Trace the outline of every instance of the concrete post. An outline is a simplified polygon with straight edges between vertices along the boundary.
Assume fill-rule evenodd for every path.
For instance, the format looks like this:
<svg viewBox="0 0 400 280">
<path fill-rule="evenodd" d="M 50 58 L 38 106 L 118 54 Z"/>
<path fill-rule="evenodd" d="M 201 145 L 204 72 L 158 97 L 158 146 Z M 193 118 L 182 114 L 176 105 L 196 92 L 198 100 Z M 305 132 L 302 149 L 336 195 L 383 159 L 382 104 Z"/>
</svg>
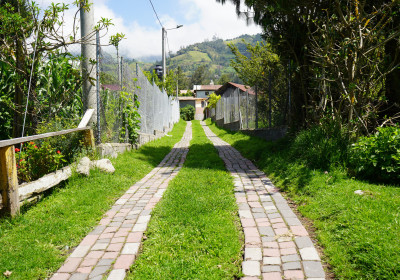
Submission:
<svg viewBox="0 0 400 280">
<path fill-rule="evenodd" d="M 90 79 L 96 79 L 96 72 L 95 65 L 91 64 L 90 60 L 96 61 L 96 38 L 94 30 L 94 15 L 93 4 L 92 0 L 88 0 L 88 4 L 91 4 L 89 12 L 82 9 L 80 11 L 81 35 L 85 42 L 81 44 L 81 52 L 83 59 L 81 65 L 82 74 L 84 78 L 84 81 L 82 86 L 83 92 L 83 96 L 84 110 L 91 109 L 95 109 L 94 113 L 89 123 L 90 126 L 95 127 L 97 118 L 97 108 L 96 87 L 90 83 Z"/>
<path fill-rule="evenodd" d="M 164 84 L 165 81 L 166 73 L 166 62 L 165 45 L 165 35 L 166 31 L 164 27 L 162 29 L 162 58 L 163 76 L 162 80 Z"/>
<path fill-rule="evenodd" d="M 99 32 L 97 29 L 96 34 L 96 91 L 97 115 L 97 135 L 96 139 L 97 144 L 101 144 L 101 135 L 100 116 L 100 41 Z"/>
</svg>

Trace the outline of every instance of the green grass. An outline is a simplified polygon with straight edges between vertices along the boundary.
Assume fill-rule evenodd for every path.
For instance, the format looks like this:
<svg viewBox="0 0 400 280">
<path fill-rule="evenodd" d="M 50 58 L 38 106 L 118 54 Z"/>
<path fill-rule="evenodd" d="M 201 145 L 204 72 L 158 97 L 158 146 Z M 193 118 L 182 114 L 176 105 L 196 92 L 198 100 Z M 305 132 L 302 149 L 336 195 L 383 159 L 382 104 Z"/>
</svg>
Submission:
<svg viewBox="0 0 400 280">
<path fill-rule="evenodd" d="M 325 258 L 331 265 L 338 279 L 400 279 L 400 188 L 388 185 L 379 185 L 348 178 L 343 171 L 334 169 L 327 172 L 323 170 L 314 170 L 307 167 L 290 153 L 291 141 L 287 139 L 273 143 L 269 143 L 258 138 L 248 136 L 241 133 L 234 133 L 218 128 L 208 120 L 207 123 L 216 134 L 239 150 L 244 156 L 250 159 L 272 179 L 277 186 L 299 205 L 298 209 L 305 216 L 314 221 L 317 239 L 324 249 Z M 353 192 L 359 189 L 363 190 L 366 194 L 362 196 L 357 195 Z"/>
<path fill-rule="evenodd" d="M 71 252 L 71 248 L 77 246 L 80 242 L 97 224 L 101 217 L 128 188 L 150 171 L 160 162 L 171 149 L 173 145 L 181 139 L 186 125 L 182 120 L 176 125 L 171 133 L 173 137 L 165 137 L 142 146 L 139 150 L 122 154 L 111 161 L 116 169 L 115 174 L 106 174 L 95 170 L 91 171 L 90 177 L 85 178 L 75 175 L 68 180 L 64 187 L 55 189 L 41 201 L 23 212 L 20 216 L 11 220 L 7 218 L 0 219 L 0 279 L 5 279 L 2 273 L 8 270 L 12 272 L 10 279 L 44 279 L 57 270 Z"/>
<path fill-rule="evenodd" d="M 133 267 L 133 272 L 126 279 L 233 279 L 240 276 L 240 268 L 242 257 L 243 236 L 241 232 L 233 190 L 234 188 L 231 176 L 225 170 L 224 165 L 212 143 L 207 139 L 198 121 L 193 121 L 193 138 L 190 146 L 190 150 L 183 168 L 171 182 L 161 201 L 155 208 L 146 234 L 148 238 L 143 245 L 143 250 Z"/>
</svg>

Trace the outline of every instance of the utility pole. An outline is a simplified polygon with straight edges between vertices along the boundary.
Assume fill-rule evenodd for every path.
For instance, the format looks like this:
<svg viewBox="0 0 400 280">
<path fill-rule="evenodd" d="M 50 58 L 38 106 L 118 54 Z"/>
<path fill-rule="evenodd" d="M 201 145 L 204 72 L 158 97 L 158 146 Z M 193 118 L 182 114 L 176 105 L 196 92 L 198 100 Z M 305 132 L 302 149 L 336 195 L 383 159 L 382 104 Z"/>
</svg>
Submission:
<svg viewBox="0 0 400 280">
<path fill-rule="evenodd" d="M 167 32 L 167 30 L 171 30 L 180 28 L 184 25 L 178 25 L 174 28 L 166 29 L 163 27 L 162 28 L 162 70 L 163 76 L 162 80 L 164 84 L 165 81 L 166 73 L 166 58 L 165 43 L 165 39 Z"/>
<path fill-rule="evenodd" d="M 97 111 L 96 88 L 90 83 L 90 79 L 96 79 L 96 72 L 93 65 L 90 62 L 90 60 L 96 61 L 96 44 L 94 28 L 94 13 L 92 0 L 88 0 L 87 2 L 90 6 L 90 10 L 86 11 L 82 7 L 80 11 L 81 37 L 84 41 L 81 45 L 81 52 L 83 59 L 81 63 L 81 67 L 82 73 L 84 79 L 82 87 L 83 91 L 83 95 L 84 109 L 95 109 L 95 110 L 90 121 L 90 126 L 95 126 L 97 118 Z"/>
<path fill-rule="evenodd" d="M 162 74 L 163 72 L 162 79 L 163 83 L 165 82 L 166 72 L 166 62 L 165 45 L 165 35 L 166 31 L 164 27 L 162 27 Z"/>
</svg>

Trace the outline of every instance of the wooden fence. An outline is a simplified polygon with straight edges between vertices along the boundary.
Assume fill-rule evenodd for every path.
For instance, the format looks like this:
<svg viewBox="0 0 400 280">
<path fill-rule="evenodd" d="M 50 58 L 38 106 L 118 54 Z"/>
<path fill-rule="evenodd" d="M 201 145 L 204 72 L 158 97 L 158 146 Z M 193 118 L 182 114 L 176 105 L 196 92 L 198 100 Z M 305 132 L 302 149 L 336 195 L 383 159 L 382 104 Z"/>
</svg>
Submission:
<svg viewBox="0 0 400 280">
<path fill-rule="evenodd" d="M 19 187 L 17 175 L 17 170 L 15 154 L 15 145 L 18 144 L 41 139 L 63 135 L 78 132 L 84 133 L 84 145 L 94 149 L 94 141 L 93 130 L 89 127 L 87 125 L 94 111 L 93 109 L 88 109 L 78 127 L 78 128 L 59 131 L 57 132 L 52 132 L 43 134 L 0 141 L 0 189 L 1 193 L 0 198 L 0 204 L 1 212 L 5 213 L 13 217 L 19 213 L 21 201 L 28 197 L 30 193 L 37 193 L 39 189 L 44 190 L 40 186 L 27 188 L 20 195 L 19 191 Z"/>
</svg>

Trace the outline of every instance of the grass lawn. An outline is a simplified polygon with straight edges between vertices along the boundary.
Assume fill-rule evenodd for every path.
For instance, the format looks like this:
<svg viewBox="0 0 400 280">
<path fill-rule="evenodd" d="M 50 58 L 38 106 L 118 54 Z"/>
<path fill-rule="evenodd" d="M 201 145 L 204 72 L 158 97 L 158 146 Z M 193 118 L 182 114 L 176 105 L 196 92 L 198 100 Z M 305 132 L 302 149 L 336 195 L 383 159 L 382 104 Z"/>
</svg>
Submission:
<svg viewBox="0 0 400 280">
<path fill-rule="evenodd" d="M 326 261 L 332 265 L 334 272 L 339 279 L 400 279 L 400 188 L 395 186 L 374 184 L 349 178 L 343 171 L 337 170 L 311 170 L 289 154 L 290 140 L 285 140 L 273 143 L 269 143 L 258 138 L 249 136 L 220 129 L 206 120 L 213 132 L 236 148 L 246 157 L 254 161 L 258 167 L 267 174 L 281 190 L 285 191 L 288 196 L 297 203 L 299 211 L 305 216 L 314 221 L 317 237 L 320 244 L 324 249 Z M 357 190 L 363 190 L 366 194 L 361 196 L 353 193 Z"/>
<path fill-rule="evenodd" d="M 96 170 L 91 171 L 90 177 L 86 178 L 75 175 L 67 181 L 64 187 L 55 189 L 40 202 L 26 210 L 19 216 L 12 220 L 5 218 L 0 219 L 0 279 L 6 279 L 2 274 L 7 270 L 12 272 L 10 279 L 44 279 L 56 271 L 72 251 L 73 247 L 78 245 L 83 238 L 96 226 L 101 217 L 128 188 L 143 177 L 155 167 L 181 138 L 187 124 L 182 121 L 175 125 L 173 131 L 169 133 L 173 137 L 164 137 L 143 146 L 138 150 L 121 154 L 115 159 L 111 159 L 116 171 L 113 175 L 102 173 Z"/>
<path fill-rule="evenodd" d="M 193 137 L 185 164 L 179 173 L 170 183 L 162 199 L 153 211 L 151 220 L 146 234 L 148 238 L 143 245 L 143 250 L 132 268 L 132 273 L 126 279 L 235 279 L 241 275 L 240 269 L 242 257 L 243 236 L 235 202 L 233 180 L 226 170 L 213 145 L 207 138 L 198 121 L 193 121 Z"/>
</svg>

